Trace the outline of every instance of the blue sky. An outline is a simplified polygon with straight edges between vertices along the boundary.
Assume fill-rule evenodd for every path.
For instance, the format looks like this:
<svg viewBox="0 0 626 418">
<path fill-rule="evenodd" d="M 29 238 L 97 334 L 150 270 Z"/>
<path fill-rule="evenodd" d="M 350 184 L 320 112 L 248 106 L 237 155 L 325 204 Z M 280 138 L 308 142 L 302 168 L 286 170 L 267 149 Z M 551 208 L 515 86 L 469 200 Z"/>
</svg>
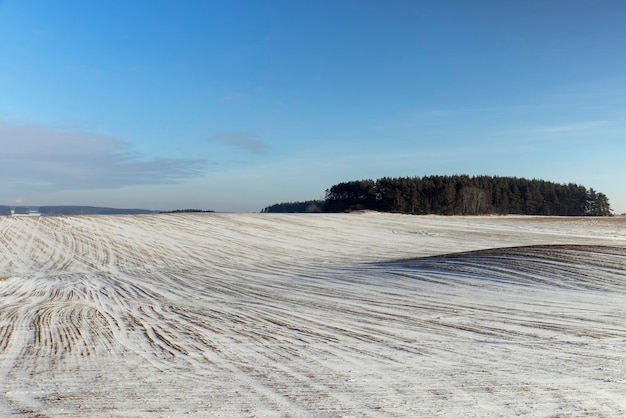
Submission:
<svg viewBox="0 0 626 418">
<path fill-rule="evenodd" d="M 77 204 L 158 209 L 195 208 L 225 211 L 257 211 L 276 202 L 323 198 L 325 189 L 339 182 L 367 178 L 453 174 L 514 176 L 582 184 L 607 194 L 616 213 L 626 212 L 626 24 L 626 1 L 407 1 L 385 0 L 190 1 L 0 0 L 0 204 Z"/>
</svg>

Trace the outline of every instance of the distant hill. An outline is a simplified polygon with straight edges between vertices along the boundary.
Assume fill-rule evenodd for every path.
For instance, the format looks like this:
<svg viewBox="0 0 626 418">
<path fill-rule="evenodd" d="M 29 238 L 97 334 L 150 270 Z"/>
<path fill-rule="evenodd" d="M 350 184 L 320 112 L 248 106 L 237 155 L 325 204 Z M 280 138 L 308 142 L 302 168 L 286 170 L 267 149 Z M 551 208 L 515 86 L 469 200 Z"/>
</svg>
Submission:
<svg viewBox="0 0 626 418">
<path fill-rule="evenodd" d="M 132 209 L 101 207 L 73 205 L 37 206 L 16 206 L 0 205 L 0 216 L 21 215 L 113 215 L 119 215 L 128 214 L 132 215 L 139 214 L 168 213 L 212 213 L 212 210 L 192 209 L 180 209 L 168 211 L 154 211 L 143 209 Z"/>
<path fill-rule="evenodd" d="M 156 213 L 152 211 L 144 209 L 125 209 L 101 207 L 83 206 L 42 206 L 38 208 L 41 215 L 107 215 L 130 214 L 145 214 Z"/>
<path fill-rule="evenodd" d="M 161 211 L 159 213 L 167 214 L 170 213 L 212 213 L 216 212 L 212 210 L 194 209 L 175 209 L 177 210 Z"/>
</svg>

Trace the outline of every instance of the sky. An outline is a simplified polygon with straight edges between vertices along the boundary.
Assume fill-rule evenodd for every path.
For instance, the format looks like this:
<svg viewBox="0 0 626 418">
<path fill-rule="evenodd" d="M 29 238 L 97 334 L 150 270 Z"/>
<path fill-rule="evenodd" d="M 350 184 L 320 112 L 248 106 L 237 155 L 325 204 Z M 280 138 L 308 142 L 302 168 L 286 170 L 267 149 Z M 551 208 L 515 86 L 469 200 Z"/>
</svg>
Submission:
<svg viewBox="0 0 626 418">
<path fill-rule="evenodd" d="M 0 204 L 17 205 L 71 204 L 164 210 L 188 208 L 235 212 L 256 212 L 273 203 L 320 199 L 331 185 L 350 180 L 458 174 L 512 176 L 580 184 L 606 194 L 616 214 L 626 211 L 626 2 L 622 0 L 585 1 L 483 0 L 450 1 L 388 0 L 183 1 L 177 0 L 0 0 Z"/>
</svg>

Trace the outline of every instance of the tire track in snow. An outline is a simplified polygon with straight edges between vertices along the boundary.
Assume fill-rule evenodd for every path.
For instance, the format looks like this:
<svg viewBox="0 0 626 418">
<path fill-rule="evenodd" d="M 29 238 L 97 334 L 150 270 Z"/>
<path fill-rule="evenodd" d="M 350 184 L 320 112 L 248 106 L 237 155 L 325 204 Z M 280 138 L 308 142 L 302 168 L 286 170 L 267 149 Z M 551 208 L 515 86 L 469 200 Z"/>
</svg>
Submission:
<svg viewBox="0 0 626 418">
<path fill-rule="evenodd" d="M 10 276 L 0 284 L 0 409 L 12 413 L 45 413 L 68 416 L 111 415 L 157 416 L 185 412 L 197 415 L 360 415 L 455 414 L 473 407 L 479 416 L 494 410 L 549 415 L 563 409 L 568 413 L 623 414 L 626 410 L 622 398 L 626 330 L 624 326 L 625 265 L 624 237 L 605 239 L 599 248 L 596 230 L 545 228 L 543 220 L 526 222 L 532 232 L 512 234 L 520 225 L 518 220 L 382 216 L 159 215 L 155 216 L 17 218 L 0 220 L 0 275 Z M 388 263 L 380 262 L 417 255 L 442 255 Z M 492 249 L 504 246 L 533 245 L 519 248 Z M 444 255 L 452 250 L 477 252 Z M 562 246 L 574 242 L 586 246 Z"/>
</svg>

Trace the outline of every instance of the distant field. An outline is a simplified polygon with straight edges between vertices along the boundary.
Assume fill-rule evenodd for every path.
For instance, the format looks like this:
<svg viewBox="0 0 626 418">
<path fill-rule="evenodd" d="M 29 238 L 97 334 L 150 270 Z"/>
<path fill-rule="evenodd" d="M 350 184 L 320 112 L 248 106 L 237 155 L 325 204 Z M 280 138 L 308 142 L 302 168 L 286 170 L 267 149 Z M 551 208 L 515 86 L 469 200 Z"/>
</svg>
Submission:
<svg viewBox="0 0 626 418">
<path fill-rule="evenodd" d="M 626 416 L 626 218 L 450 217 L 355 213 L 351 214 L 175 214 L 119 216 L 0 217 L 0 416 L 316 416 Z"/>
</svg>

